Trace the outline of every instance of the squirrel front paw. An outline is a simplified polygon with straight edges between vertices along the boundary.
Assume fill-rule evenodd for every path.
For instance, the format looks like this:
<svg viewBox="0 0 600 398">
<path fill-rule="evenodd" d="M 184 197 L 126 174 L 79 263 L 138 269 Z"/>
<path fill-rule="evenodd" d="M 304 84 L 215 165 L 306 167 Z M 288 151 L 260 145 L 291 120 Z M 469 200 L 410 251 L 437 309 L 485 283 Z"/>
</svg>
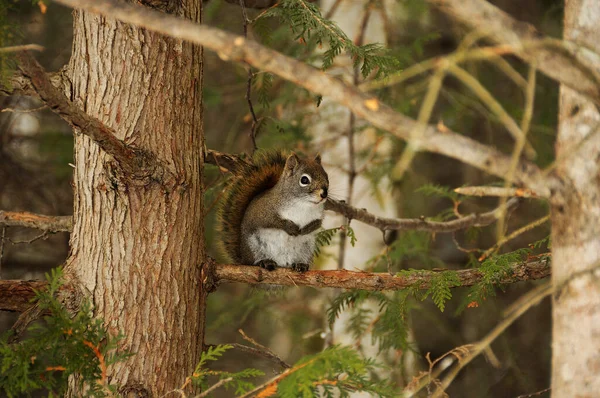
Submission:
<svg viewBox="0 0 600 398">
<path fill-rule="evenodd" d="M 308 271 L 310 265 L 306 263 L 293 263 L 291 268 L 295 271 L 303 273 L 307 271 Z"/>
<path fill-rule="evenodd" d="M 269 259 L 263 259 L 265 260 L 261 260 L 256 264 L 260 267 L 265 269 L 269 271 L 272 271 L 276 269 L 277 265 L 278 264 L 274 261 Z"/>
</svg>

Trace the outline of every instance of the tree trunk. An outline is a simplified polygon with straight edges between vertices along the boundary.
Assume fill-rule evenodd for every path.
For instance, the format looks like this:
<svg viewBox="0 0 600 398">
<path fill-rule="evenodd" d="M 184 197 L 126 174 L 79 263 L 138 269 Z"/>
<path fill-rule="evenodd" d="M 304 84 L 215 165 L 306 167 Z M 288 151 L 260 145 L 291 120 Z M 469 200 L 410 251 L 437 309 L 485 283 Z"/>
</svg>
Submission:
<svg viewBox="0 0 600 398">
<path fill-rule="evenodd" d="M 595 104 L 562 85 L 560 100 L 559 131 L 556 146 L 557 158 L 569 156 L 565 162 L 559 162 L 556 172 L 565 184 L 554 190 L 552 201 L 552 233 L 554 301 L 553 306 L 553 358 L 552 397 L 597 397 L 600 390 L 600 293 L 600 135 L 596 134 L 600 117 Z M 567 0 L 565 6 L 564 38 L 600 53 L 600 3 L 596 1 L 576 0 Z M 600 71 L 599 65 L 594 72 L 597 76 Z"/>
<path fill-rule="evenodd" d="M 132 396 L 159 396 L 183 384 L 199 360 L 203 340 L 206 293 L 202 289 L 200 264 L 204 261 L 203 212 L 201 170 L 203 165 L 202 96 L 202 48 L 149 32 L 139 28 L 85 12 L 75 11 L 73 53 L 67 71 L 72 83 L 71 99 L 89 114 L 117 131 L 119 138 L 154 157 L 175 176 L 176 183 L 169 186 L 160 181 L 134 180 L 120 174 L 117 164 L 86 136 L 77 133 L 75 142 L 74 225 L 71 241 L 71 252 L 66 268 L 66 275 L 89 295 L 95 307 L 95 316 L 103 318 L 108 331 L 114 334 L 124 332 L 123 348 L 135 355 L 109 369 L 109 382 L 121 386 L 120 393 Z M 171 13 L 199 22 L 201 18 L 201 0 L 182 0 L 164 5 Z M 78 392 L 72 389 L 70 395 L 78 396 Z"/>
</svg>

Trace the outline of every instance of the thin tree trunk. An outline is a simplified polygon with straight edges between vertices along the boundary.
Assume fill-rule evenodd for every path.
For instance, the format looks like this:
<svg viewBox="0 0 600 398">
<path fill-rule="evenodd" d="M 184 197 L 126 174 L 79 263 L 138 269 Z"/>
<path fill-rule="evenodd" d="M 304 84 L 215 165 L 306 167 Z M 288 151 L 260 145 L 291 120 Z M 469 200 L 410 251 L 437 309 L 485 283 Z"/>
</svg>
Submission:
<svg viewBox="0 0 600 398">
<path fill-rule="evenodd" d="M 120 139 L 155 156 L 176 177 L 177 183 L 167 187 L 160 181 L 134 180 L 123 177 L 114 161 L 86 136 L 77 135 L 75 144 L 74 225 L 71 240 L 71 254 L 66 267 L 66 275 L 80 285 L 90 297 L 95 307 L 95 316 L 102 317 L 111 333 L 123 332 L 126 336 L 122 347 L 136 355 L 108 369 L 110 382 L 121 385 L 121 394 L 132 396 L 161 396 L 168 391 L 180 387 L 192 372 L 202 350 L 206 294 L 202 289 L 200 265 L 204 259 L 201 170 L 203 162 L 202 99 L 202 48 L 96 15 L 75 10 L 73 54 L 67 69 L 72 83 L 71 99 L 89 114 L 116 130 Z M 198 22 L 201 18 L 201 0 L 182 0 L 178 2 L 163 2 L 173 13 Z M 80 395 L 72 389 L 70 395 Z"/>
<path fill-rule="evenodd" d="M 552 397 L 597 397 L 600 391 L 600 199 L 600 135 L 596 134 L 600 120 L 600 115 L 595 105 L 569 88 L 561 86 L 560 100 L 559 131 L 556 147 L 557 158 L 570 155 L 567 161 L 560 163 L 556 171 L 565 183 L 553 191 L 552 218 L 553 283 L 555 288 L 553 308 L 553 354 Z M 600 53 L 600 1 L 566 0 L 564 38 Z M 596 66 L 595 74 L 600 73 L 600 65 Z M 586 140 L 574 155 L 582 140 Z"/>
</svg>

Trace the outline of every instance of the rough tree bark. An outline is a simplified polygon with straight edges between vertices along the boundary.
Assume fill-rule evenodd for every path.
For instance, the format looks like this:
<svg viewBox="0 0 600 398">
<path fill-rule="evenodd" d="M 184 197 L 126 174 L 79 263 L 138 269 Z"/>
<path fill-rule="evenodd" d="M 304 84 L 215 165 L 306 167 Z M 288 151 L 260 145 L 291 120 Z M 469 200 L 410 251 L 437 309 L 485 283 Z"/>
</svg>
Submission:
<svg viewBox="0 0 600 398">
<path fill-rule="evenodd" d="M 596 397 L 600 388 L 600 339 L 600 224 L 600 137 L 597 133 L 600 117 L 598 110 L 592 102 L 563 85 L 560 98 L 559 132 L 556 145 L 556 153 L 558 160 L 580 147 L 579 152 L 560 163 L 556 170 L 564 185 L 556 189 L 552 197 L 552 220 L 553 282 L 555 289 L 553 307 L 553 354 L 552 397 Z M 600 53 L 600 3 L 596 1 L 576 0 L 567 0 L 565 6 L 564 38 L 584 46 Z M 600 72 L 600 65 L 596 65 L 596 73 Z"/>
<path fill-rule="evenodd" d="M 160 396 L 182 385 L 198 361 L 203 342 L 205 297 L 201 281 L 201 264 L 204 259 L 201 170 L 203 164 L 202 99 L 202 51 L 200 47 L 97 15 L 77 10 L 74 14 L 74 35 L 73 52 L 67 71 L 71 85 L 68 96 L 90 115 L 116 130 L 118 138 L 156 158 L 175 178 L 167 182 L 152 178 L 133 178 L 122 173 L 115 161 L 86 136 L 76 134 L 74 187 L 75 197 L 71 253 L 64 271 L 68 280 L 89 295 L 95 307 L 95 316 L 102 317 L 111 333 L 123 332 L 126 336 L 122 347 L 136 355 L 109 369 L 110 383 L 122 385 L 120 392 L 127 396 Z M 201 18 L 201 1 L 197 0 L 152 2 L 162 10 L 199 22 Z M 70 395 L 80 396 L 72 382 Z"/>
</svg>

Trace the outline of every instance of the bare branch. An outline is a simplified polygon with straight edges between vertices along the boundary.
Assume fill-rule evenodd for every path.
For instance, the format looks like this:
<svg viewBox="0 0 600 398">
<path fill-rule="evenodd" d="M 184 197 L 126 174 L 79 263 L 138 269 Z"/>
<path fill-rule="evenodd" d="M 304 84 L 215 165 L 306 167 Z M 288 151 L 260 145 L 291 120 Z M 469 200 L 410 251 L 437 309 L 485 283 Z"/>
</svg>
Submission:
<svg viewBox="0 0 600 398">
<path fill-rule="evenodd" d="M 52 232 L 69 232 L 72 228 L 72 216 L 50 216 L 26 212 L 12 212 L 0 210 L 0 226 L 19 227 L 23 227 L 39 229 L 43 231 Z"/>
<path fill-rule="evenodd" d="M 340 104 L 347 107 L 360 117 L 404 140 L 410 139 L 411 131 L 417 127 L 417 121 L 394 111 L 391 107 L 381 103 L 378 99 L 310 66 L 265 47 L 255 42 L 219 29 L 196 24 L 190 21 L 129 3 L 106 0 L 56 0 L 61 4 L 93 12 L 154 31 L 201 45 L 205 48 L 216 52 L 222 59 L 237 62 L 246 62 L 258 68 L 272 73 L 303 87 L 312 92 L 323 95 Z M 447 129 L 442 133 L 430 125 L 425 128 L 417 143 L 420 149 L 448 156 L 497 176 L 504 177 L 510 169 L 510 158 L 498 151 Z M 546 178 L 534 164 L 522 161 L 515 176 L 516 181 L 539 192 L 545 197 L 549 196 Z"/>
<path fill-rule="evenodd" d="M 537 68 L 543 73 L 555 80 L 588 97 L 600 106 L 600 75 L 595 71 L 600 62 L 600 56 L 587 48 L 571 42 L 557 40 L 545 37 L 538 32 L 532 25 L 517 20 L 485 0 L 428 0 L 442 11 L 474 29 L 484 32 L 489 33 L 490 37 L 498 43 L 510 46 L 515 54 L 526 62 L 535 63 Z"/>
<path fill-rule="evenodd" d="M 346 204 L 329 198 L 326 204 L 326 209 L 340 213 L 351 219 L 354 219 L 383 230 L 417 230 L 433 232 L 451 232 L 472 227 L 477 227 L 486 226 L 496 221 L 501 213 L 499 207 L 493 210 L 485 213 L 477 214 L 473 214 L 453 220 L 444 222 L 428 221 L 424 218 L 409 219 L 389 218 L 379 217 L 370 213 L 364 209 L 357 209 Z M 512 210 L 518 205 L 518 200 L 512 200 L 505 206 L 508 211 Z"/>
<path fill-rule="evenodd" d="M 135 149 L 116 137 L 116 133 L 98 120 L 88 115 L 68 99 L 63 92 L 53 85 L 42 66 L 27 52 L 22 52 L 17 55 L 19 65 L 25 76 L 31 80 L 32 85 L 40 97 L 51 109 L 72 126 L 95 141 L 105 152 L 113 156 L 130 177 L 145 179 L 153 176 L 157 181 L 164 181 L 166 172 L 156 162 L 143 152 Z"/>
<path fill-rule="evenodd" d="M 11 46 L 5 47 L 0 47 L 0 53 L 17 52 L 30 50 L 35 51 L 44 51 L 44 47 L 40 45 L 34 44 L 30 44 L 26 45 Z"/>
<path fill-rule="evenodd" d="M 482 197 L 487 196 L 510 197 L 537 198 L 540 196 L 535 192 L 528 189 L 519 188 L 490 186 L 466 186 L 453 189 L 456 193 L 467 196 L 475 196 Z"/>
<path fill-rule="evenodd" d="M 7 95 L 23 95 L 37 97 L 39 96 L 32 84 L 30 79 L 23 75 L 21 71 L 17 69 L 11 75 L 7 76 L 6 84 L 0 83 L 0 93 Z M 62 90 L 66 83 L 65 75 L 60 71 L 56 72 L 47 73 L 48 78 L 54 87 Z"/>
<path fill-rule="evenodd" d="M 238 156 L 225 153 L 213 150 L 207 150 L 205 154 L 205 162 L 219 167 L 234 174 L 237 174 L 241 168 L 246 167 L 250 164 L 244 161 Z"/>
<path fill-rule="evenodd" d="M 456 273 L 459 283 L 458 287 L 472 286 L 482 280 L 483 275 L 478 269 L 448 270 L 424 270 L 404 276 L 395 276 L 385 273 L 356 272 L 344 270 L 312 271 L 300 273 L 287 268 L 278 268 L 273 271 L 267 271 L 259 267 L 239 265 L 227 265 L 217 264 L 213 271 L 214 280 L 219 283 L 224 281 L 233 282 L 239 282 L 253 285 L 260 284 L 270 284 L 290 286 L 311 286 L 317 288 L 335 288 L 373 290 L 399 290 L 414 287 L 421 289 L 428 289 L 432 280 L 441 273 L 446 272 Z M 17 311 L 24 311 L 31 306 L 30 300 L 34 297 L 34 290 L 43 289 L 48 283 L 41 281 L 0 280 L 0 310 Z M 545 259 L 514 264 L 509 272 L 497 283 L 504 284 L 547 278 L 550 274 L 550 262 Z"/>
<path fill-rule="evenodd" d="M 35 295 L 35 290 L 44 289 L 48 282 L 42 281 L 3 280 L 0 280 L 0 310 L 24 312 L 32 306 L 31 300 Z"/>
</svg>

